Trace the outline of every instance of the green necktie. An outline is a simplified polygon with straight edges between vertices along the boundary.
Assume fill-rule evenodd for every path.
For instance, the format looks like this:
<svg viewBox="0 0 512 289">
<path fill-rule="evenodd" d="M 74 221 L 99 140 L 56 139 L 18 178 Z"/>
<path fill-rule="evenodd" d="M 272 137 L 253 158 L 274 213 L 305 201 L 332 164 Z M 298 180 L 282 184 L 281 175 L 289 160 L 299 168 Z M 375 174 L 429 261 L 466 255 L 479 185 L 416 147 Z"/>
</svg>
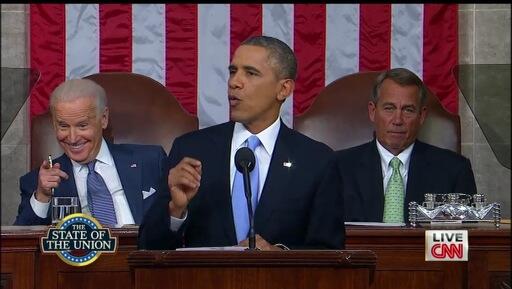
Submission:
<svg viewBox="0 0 512 289">
<path fill-rule="evenodd" d="M 404 213 L 403 209 L 404 199 L 404 187 L 402 177 L 400 173 L 399 168 L 402 162 L 397 157 L 393 157 L 393 158 L 390 162 L 393 171 L 386 188 L 385 197 L 384 211 L 383 222 L 388 223 L 402 223 L 404 219 Z"/>
</svg>

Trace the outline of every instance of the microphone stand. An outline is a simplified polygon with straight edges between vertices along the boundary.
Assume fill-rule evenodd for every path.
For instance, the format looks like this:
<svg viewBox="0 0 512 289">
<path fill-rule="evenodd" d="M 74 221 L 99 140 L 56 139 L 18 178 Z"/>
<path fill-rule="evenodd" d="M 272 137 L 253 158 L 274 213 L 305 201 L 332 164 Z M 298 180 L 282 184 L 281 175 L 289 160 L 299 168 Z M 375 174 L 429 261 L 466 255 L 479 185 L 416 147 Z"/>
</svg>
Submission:
<svg viewBox="0 0 512 289">
<path fill-rule="evenodd" d="M 252 197 L 250 179 L 249 171 L 248 166 L 243 166 L 244 189 L 247 202 L 248 213 L 250 226 L 249 233 L 249 250 L 256 250 L 255 241 L 254 219 L 253 215 L 252 204 Z"/>
</svg>

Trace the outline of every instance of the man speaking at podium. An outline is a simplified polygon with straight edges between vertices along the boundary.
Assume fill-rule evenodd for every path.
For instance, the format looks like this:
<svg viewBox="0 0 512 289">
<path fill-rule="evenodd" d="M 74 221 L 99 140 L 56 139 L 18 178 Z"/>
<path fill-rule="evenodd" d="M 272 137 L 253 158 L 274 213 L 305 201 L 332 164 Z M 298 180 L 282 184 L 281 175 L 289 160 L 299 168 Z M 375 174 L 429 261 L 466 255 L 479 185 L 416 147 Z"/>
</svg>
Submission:
<svg viewBox="0 0 512 289">
<path fill-rule="evenodd" d="M 276 250 L 286 248 L 328 248 L 339 249 L 344 247 L 343 201 L 338 174 L 335 168 L 334 153 L 326 145 L 313 140 L 289 128 L 280 120 L 279 113 L 281 105 L 294 89 L 297 65 L 294 53 L 285 43 L 272 37 L 259 36 L 246 39 L 235 52 L 229 67 L 228 93 L 231 121 L 183 135 L 175 140 L 169 155 L 170 169 L 168 181 L 171 194 L 161 194 L 139 229 L 139 249 L 172 249 L 182 247 L 192 247 L 246 245 L 249 231 L 249 221 L 241 174 L 235 170 L 234 155 L 239 148 L 247 146 L 255 153 L 256 166 L 251 174 L 256 242 L 256 247 L 263 250 Z"/>
</svg>

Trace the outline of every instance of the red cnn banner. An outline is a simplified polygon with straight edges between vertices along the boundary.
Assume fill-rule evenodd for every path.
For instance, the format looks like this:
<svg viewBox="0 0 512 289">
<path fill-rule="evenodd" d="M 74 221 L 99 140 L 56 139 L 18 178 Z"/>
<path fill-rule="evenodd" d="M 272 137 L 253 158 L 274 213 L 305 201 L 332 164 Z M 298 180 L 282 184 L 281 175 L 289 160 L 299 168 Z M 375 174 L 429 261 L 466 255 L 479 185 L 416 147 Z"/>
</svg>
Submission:
<svg viewBox="0 0 512 289">
<path fill-rule="evenodd" d="M 425 230 L 425 261 L 468 261 L 468 234 L 467 230 Z"/>
</svg>

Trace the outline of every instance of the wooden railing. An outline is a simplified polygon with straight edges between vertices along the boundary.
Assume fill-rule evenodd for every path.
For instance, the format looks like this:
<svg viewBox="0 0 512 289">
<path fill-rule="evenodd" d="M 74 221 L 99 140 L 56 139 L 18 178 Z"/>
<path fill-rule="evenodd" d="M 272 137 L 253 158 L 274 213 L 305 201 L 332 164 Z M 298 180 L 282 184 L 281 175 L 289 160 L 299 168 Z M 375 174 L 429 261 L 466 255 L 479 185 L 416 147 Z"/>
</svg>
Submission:
<svg viewBox="0 0 512 289">
<path fill-rule="evenodd" d="M 277 264 L 275 260 L 281 259 L 285 268 L 295 260 L 298 265 L 313 261 L 312 256 L 317 255 L 330 266 L 345 259 L 346 254 L 355 254 L 353 250 L 369 250 L 375 253 L 376 259 L 375 271 L 368 287 L 375 289 L 398 288 L 441 288 L 452 289 L 457 288 L 479 289 L 510 288 L 511 251 L 511 237 L 510 224 L 505 224 L 498 229 L 480 226 L 469 228 L 469 262 L 425 262 L 425 228 L 393 228 L 347 227 L 346 234 L 346 251 L 331 251 L 328 256 L 320 251 L 297 251 L 278 256 L 271 252 L 261 252 L 257 255 L 245 254 L 242 259 L 228 259 L 229 255 L 237 252 L 217 252 L 208 259 L 196 252 L 174 252 L 170 253 L 143 251 L 137 251 L 137 228 L 112 229 L 112 235 L 119 237 L 119 246 L 116 254 L 102 254 L 99 259 L 90 265 L 82 267 L 73 267 L 64 263 L 55 254 L 42 254 L 40 248 L 40 238 L 46 234 L 47 227 L 42 226 L 30 227 L 2 227 L 1 236 L 1 288 L 30 289 L 38 288 L 42 289 L 67 288 L 72 284 L 72 288 L 98 288 L 98 283 L 104 288 L 128 289 L 135 285 L 135 273 L 130 271 L 130 263 L 133 270 L 147 268 L 160 264 L 161 269 L 174 262 L 175 265 L 210 261 L 210 266 L 204 270 L 218 268 L 219 273 L 226 267 L 243 267 L 240 262 L 259 262 L 263 268 L 273 269 L 268 263 Z M 352 255 L 352 266 L 359 260 L 365 260 L 362 256 L 371 256 L 370 255 Z M 319 272 L 328 272 L 326 268 L 317 263 Z M 286 280 L 288 273 L 276 274 L 282 277 Z M 366 260 L 366 264 L 371 264 L 371 260 Z"/>
</svg>

